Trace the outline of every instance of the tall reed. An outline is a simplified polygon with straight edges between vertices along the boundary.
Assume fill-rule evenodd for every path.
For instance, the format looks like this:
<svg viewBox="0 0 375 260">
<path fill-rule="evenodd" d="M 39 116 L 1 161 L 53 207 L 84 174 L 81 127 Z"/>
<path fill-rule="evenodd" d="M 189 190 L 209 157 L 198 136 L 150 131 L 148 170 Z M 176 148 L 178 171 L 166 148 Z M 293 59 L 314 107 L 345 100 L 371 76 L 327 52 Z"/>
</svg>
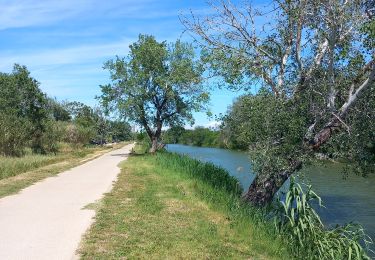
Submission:
<svg viewBox="0 0 375 260">
<path fill-rule="evenodd" d="M 287 238 L 287 242 L 294 255 L 298 256 L 302 256 L 306 259 L 370 259 L 366 253 L 369 252 L 368 245 L 372 243 L 371 239 L 366 235 L 362 227 L 358 224 L 351 223 L 329 229 L 325 228 L 319 216 L 311 205 L 317 201 L 318 206 L 322 207 L 322 203 L 321 199 L 312 189 L 312 185 L 301 185 L 291 178 L 289 189 L 283 198 L 278 198 L 273 211 L 274 221 L 278 232 Z"/>
</svg>

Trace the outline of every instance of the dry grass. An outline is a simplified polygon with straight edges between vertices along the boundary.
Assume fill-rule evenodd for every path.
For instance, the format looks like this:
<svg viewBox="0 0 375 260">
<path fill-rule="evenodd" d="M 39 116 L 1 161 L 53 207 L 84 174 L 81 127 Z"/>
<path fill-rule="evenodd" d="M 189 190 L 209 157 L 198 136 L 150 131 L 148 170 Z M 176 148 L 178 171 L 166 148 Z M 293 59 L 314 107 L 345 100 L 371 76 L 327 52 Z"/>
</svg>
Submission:
<svg viewBox="0 0 375 260">
<path fill-rule="evenodd" d="M 28 186 L 45 178 L 53 176 L 61 172 L 84 163 L 97 157 L 112 149 L 119 148 L 125 144 L 117 144 L 119 145 L 111 146 L 84 148 L 79 150 L 63 149 L 62 152 L 56 155 L 28 155 L 18 158 L 14 158 L 0 157 L 0 198 L 6 196 L 16 193 Z"/>
</svg>

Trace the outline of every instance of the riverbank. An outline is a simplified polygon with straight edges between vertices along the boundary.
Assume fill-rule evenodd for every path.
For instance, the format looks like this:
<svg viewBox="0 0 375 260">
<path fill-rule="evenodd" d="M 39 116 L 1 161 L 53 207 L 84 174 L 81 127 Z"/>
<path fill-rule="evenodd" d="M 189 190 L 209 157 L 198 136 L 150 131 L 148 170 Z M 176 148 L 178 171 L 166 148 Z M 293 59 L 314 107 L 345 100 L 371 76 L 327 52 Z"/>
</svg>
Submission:
<svg viewBox="0 0 375 260">
<path fill-rule="evenodd" d="M 113 149 L 116 149 L 126 144 L 126 143 L 117 144 L 108 146 L 92 146 L 81 148 L 73 148 L 69 146 L 65 146 L 60 152 L 55 155 L 39 155 L 31 154 L 20 157 L 0 157 L 0 198 L 16 193 L 25 188 L 45 178 L 50 177 L 95 158 Z"/>
<path fill-rule="evenodd" d="M 146 258 L 150 259 L 177 258 L 200 259 L 205 258 L 225 258 L 290 259 L 284 243 L 274 232 L 273 223 L 268 223 L 263 220 L 260 213 L 250 207 L 242 205 L 238 196 L 240 192 L 237 181 L 220 168 L 210 164 L 204 164 L 186 157 L 168 153 L 161 153 L 156 155 L 133 156 L 121 164 L 122 171 L 112 191 L 106 195 L 100 203 L 92 206 L 98 209 L 94 224 L 84 238 L 80 251 L 81 257 L 85 259 Z"/>
</svg>

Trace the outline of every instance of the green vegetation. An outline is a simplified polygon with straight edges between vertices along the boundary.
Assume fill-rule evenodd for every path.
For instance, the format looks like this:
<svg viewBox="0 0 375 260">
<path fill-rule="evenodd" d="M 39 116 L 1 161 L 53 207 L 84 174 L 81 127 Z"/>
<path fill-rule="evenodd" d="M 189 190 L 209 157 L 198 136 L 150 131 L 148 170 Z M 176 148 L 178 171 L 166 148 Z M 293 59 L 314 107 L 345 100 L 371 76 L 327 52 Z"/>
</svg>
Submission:
<svg viewBox="0 0 375 260">
<path fill-rule="evenodd" d="M 174 43 L 159 42 L 152 36 L 140 35 L 138 41 L 130 45 L 130 52 L 127 58 L 116 58 L 105 63 L 105 69 L 108 69 L 111 75 L 112 84 L 101 86 L 102 90 L 101 102 L 108 110 L 116 109 L 129 120 L 143 127 L 151 142 L 151 152 L 154 152 L 160 148 L 159 143 L 162 131 L 162 127 L 180 125 L 184 123 L 193 121 L 192 112 L 203 110 L 208 100 L 208 95 L 201 84 L 203 68 L 196 59 L 194 50 L 191 44 L 184 43 L 178 40 Z"/>
<path fill-rule="evenodd" d="M 236 4 L 229 1 L 213 1 L 209 3 L 213 11 L 203 15 L 193 14 L 180 18 L 188 31 L 193 34 L 202 51 L 202 58 L 211 75 L 218 76 L 229 89 L 253 89 L 247 96 L 240 98 L 232 108 L 224 122 L 224 128 L 234 146 L 249 147 L 253 168 L 257 174 L 256 178 L 250 186 L 244 199 L 253 204 L 262 207 L 272 202 L 275 194 L 288 178 L 314 159 L 317 152 L 337 156 L 342 156 L 356 163 L 357 172 L 363 175 L 374 172 L 375 154 L 375 137 L 374 90 L 375 86 L 374 19 L 374 1 L 303 1 L 271 1 L 269 8 L 261 10 L 249 1 Z"/>
<path fill-rule="evenodd" d="M 262 210 L 245 203 L 240 197 L 242 191 L 236 179 L 232 177 L 223 169 L 209 163 L 203 163 L 185 156 L 163 152 L 153 156 L 149 155 L 131 157 L 122 164 L 122 172 L 113 190 L 97 206 L 98 211 L 96 221 L 84 239 L 80 252 L 83 259 L 116 258 L 124 257 L 135 258 L 166 258 L 236 258 L 285 259 L 289 258 L 304 259 L 369 259 L 365 250 L 361 243 L 367 239 L 362 228 L 352 224 L 326 229 L 311 204 L 321 200 L 311 189 L 311 185 L 304 189 L 292 180 L 290 187 L 282 200 L 275 201 L 272 207 Z"/>
<path fill-rule="evenodd" d="M 275 195 L 282 185 L 303 167 L 313 161 L 317 153 L 349 161 L 355 172 L 364 176 L 375 171 L 375 60 L 374 1 L 323 1 L 279 0 L 260 11 L 248 1 L 237 5 L 228 1 L 209 1 L 213 11 L 180 18 L 187 30 L 193 34 L 202 52 L 199 60 L 192 45 L 178 40 L 174 43 L 159 42 L 152 36 L 140 35 L 137 42 L 131 44 L 129 56 L 105 62 L 105 68 L 110 72 L 111 84 L 101 86 L 102 94 L 100 100 L 104 108 L 93 108 L 78 102 L 59 102 L 46 96 L 25 66 L 15 65 L 12 73 L 0 73 L 0 196 L 7 195 L 68 167 L 78 164 L 88 152 L 87 145 L 132 139 L 130 124 L 119 120 L 109 120 L 108 115 L 118 112 L 125 118 L 141 126 L 149 139 L 140 136 L 133 152 L 138 155 L 161 150 L 160 137 L 166 142 L 249 150 L 253 170 L 257 176 L 243 197 L 236 181 L 220 168 L 168 153 L 133 157 L 123 164 L 123 171 L 113 191 L 104 199 L 95 224 L 87 236 L 81 252 L 84 258 L 154 257 L 223 258 L 289 258 L 289 253 L 297 258 L 356 259 L 367 258 L 361 244 L 365 237 L 361 228 L 353 224 L 326 230 L 309 202 L 320 198 L 308 188 L 306 193 L 293 180 L 289 191 L 273 210 Z M 236 90 L 258 88 L 237 99 L 224 117 L 220 132 L 200 127 L 193 130 L 181 129 L 182 124 L 194 122 L 192 115 L 193 111 L 205 111 L 210 96 L 202 85 L 203 75 L 217 79 L 220 86 Z M 71 150 L 66 154 L 61 151 L 61 143 L 67 143 Z M 269 218 L 275 218 L 276 229 L 272 224 Z M 164 126 L 172 127 L 163 133 Z"/>
<path fill-rule="evenodd" d="M 359 225 L 350 223 L 343 226 L 338 226 L 327 230 L 324 226 L 320 218 L 313 208 L 312 203 L 317 200 L 321 207 L 321 198 L 311 189 L 311 184 L 303 188 L 300 184 L 295 182 L 294 178 L 291 178 L 291 182 L 289 188 L 282 201 L 279 199 L 273 212 L 275 223 L 278 231 L 285 236 L 290 249 L 295 256 L 302 256 L 306 259 L 370 259 L 367 254 L 369 251 L 368 247 L 372 242 L 370 238 L 365 235 L 363 228 Z M 361 243 L 365 244 L 364 248 Z"/>
<path fill-rule="evenodd" d="M 145 141 L 140 141 L 142 142 L 137 142 L 132 150 L 132 154 L 138 155 L 142 155 L 148 153 L 148 152 L 150 148 L 150 143 Z"/>
<path fill-rule="evenodd" d="M 0 180 L 6 178 L 14 176 L 30 170 L 32 170 L 46 165 L 55 163 L 61 161 L 61 156 L 49 155 L 29 155 L 20 158 L 18 157 L 0 157 Z"/>
<path fill-rule="evenodd" d="M 256 259 L 290 259 L 282 240 L 275 233 L 273 223 L 262 220 L 261 211 L 242 204 L 239 198 L 240 191 L 236 180 L 228 175 L 226 171 L 211 164 L 204 164 L 186 157 L 168 153 L 157 153 L 156 155 L 134 156 L 121 164 L 122 171 L 113 189 L 100 203 L 95 222 L 85 237 L 79 251 L 83 259 L 117 259 L 121 258 L 174 259 L 182 258 L 189 259 L 221 258 L 243 259 L 247 258 Z"/>
<path fill-rule="evenodd" d="M 68 145 L 65 145 L 57 155 L 39 155 L 31 154 L 20 157 L 6 157 L 0 156 L 0 198 L 17 192 L 45 178 L 53 176 L 63 171 L 76 166 L 94 158 L 104 153 L 113 148 L 117 148 L 124 144 L 118 144 L 114 146 L 100 146 L 81 148 L 80 149 L 72 148 Z"/>
<path fill-rule="evenodd" d="M 129 124 L 125 122 L 108 120 L 99 108 L 94 109 L 88 106 L 78 102 L 59 102 L 46 96 L 39 88 L 39 83 L 31 77 L 29 72 L 25 66 L 21 66 L 16 64 L 12 73 L 0 73 L 0 156 L 21 156 L 30 151 L 35 154 L 53 154 L 58 152 L 61 147 L 59 143 L 64 142 L 68 143 L 72 146 L 79 148 L 90 143 L 101 144 L 106 142 L 130 140 L 132 138 Z M 36 156 L 34 160 L 39 162 L 35 164 L 38 164 L 47 159 L 41 159 Z"/>
<path fill-rule="evenodd" d="M 167 144 L 176 144 L 176 143 L 201 147 L 226 147 L 222 139 L 222 135 L 220 131 L 202 127 L 197 127 L 194 129 L 185 129 L 179 126 L 175 126 L 163 132 L 162 137 L 162 141 Z"/>
<path fill-rule="evenodd" d="M 47 102 L 45 95 L 41 91 L 38 84 L 35 79 L 31 78 L 25 66 L 15 65 L 12 73 L 8 74 L 0 73 L 0 130 L 2 134 L 0 136 L 0 155 L 6 155 L 10 156 L 21 155 L 26 143 L 35 152 L 49 152 L 50 149 L 43 142 L 43 135 L 46 131 L 48 115 L 45 109 Z"/>
</svg>

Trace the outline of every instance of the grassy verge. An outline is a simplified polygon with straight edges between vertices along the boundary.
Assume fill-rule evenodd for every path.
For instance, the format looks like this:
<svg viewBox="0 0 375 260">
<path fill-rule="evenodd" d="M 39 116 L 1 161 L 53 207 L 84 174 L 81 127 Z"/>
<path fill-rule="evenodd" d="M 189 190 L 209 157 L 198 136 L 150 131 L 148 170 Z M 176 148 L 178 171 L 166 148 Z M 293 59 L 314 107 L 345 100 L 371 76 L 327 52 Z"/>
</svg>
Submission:
<svg viewBox="0 0 375 260">
<path fill-rule="evenodd" d="M 107 146 L 99 147 L 99 146 L 77 149 L 73 149 L 66 147 L 59 153 L 55 155 L 34 155 L 30 154 L 20 158 L 0 157 L 0 198 L 17 192 L 30 185 L 47 177 L 53 176 L 65 170 L 69 169 L 103 154 L 111 149 L 118 148 L 125 144 L 120 144 L 113 146 Z"/>
<path fill-rule="evenodd" d="M 156 155 L 134 156 L 122 163 L 122 171 L 112 191 L 106 195 L 98 207 L 96 221 L 85 236 L 81 246 L 80 253 L 83 259 L 191 259 L 290 259 L 282 242 L 273 232 L 274 228 L 265 222 L 261 220 L 260 213 L 249 207 L 244 207 L 238 198 L 239 189 L 236 181 L 223 170 L 210 164 L 203 164 L 189 158 L 169 153 L 161 153 Z"/>
<path fill-rule="evenodd" d="M 149 151 L 150 147 L 150 143 L 146 141 L 141 141 L 143 142 L 136 142 L 136 143 L 132 151 L 132 154 L 135 155 L 143 155 L 147 153 Z"/>
</svg>

